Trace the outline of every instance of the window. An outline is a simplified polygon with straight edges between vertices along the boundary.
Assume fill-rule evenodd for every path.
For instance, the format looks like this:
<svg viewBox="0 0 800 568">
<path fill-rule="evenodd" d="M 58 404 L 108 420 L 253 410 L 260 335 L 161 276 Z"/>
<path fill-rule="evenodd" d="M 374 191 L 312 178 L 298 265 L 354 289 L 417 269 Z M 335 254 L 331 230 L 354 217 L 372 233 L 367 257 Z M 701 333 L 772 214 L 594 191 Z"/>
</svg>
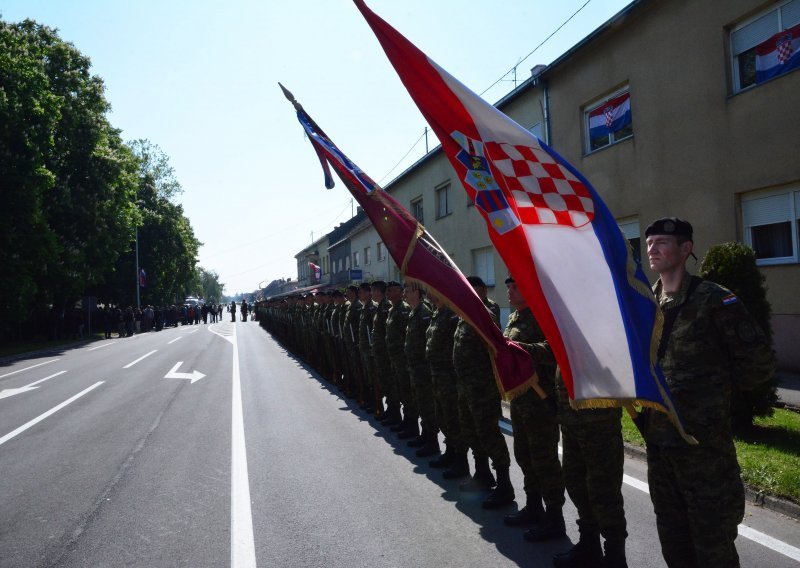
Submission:
<svg viewBox="0 0 800 568">
<path fill-rule="evenodd" d="M 411 202 L 411 210 L 412 214 L 420 223 L 424 223 L 423 204 L 422 198 L 420 197 Z"/>
<path fill-rule="evenodd" d="M 367 265 L 371 264 L 371 254 L 370 247 L 365 247 L 364 250 L 364 264 Z"/>
<path fill-rule="evenodd" d="M 494 255 L 493 247 L 486 247 L 488 248 L 478 249 L 472 251 L 473 270 L 472 274 L 481 278 L 487 286 L 495 286 Z"/>
<path fill-rule="evenodd" d="M 587 153 L 594 151 L 628 138 L 633 135 L 630 93 L 627 87 L 587 107 L 584 113 L 584 122 L 586 131 Z"/>
<path fill-rule="evenodd" d="M 543 140 L 543 129 L 542 124 L 543 123 L 539 122 L 529 128 L 529 131 L 535 136 L 541 140 Z"/>
<path fill-rule="evenodd" d="M 793 189 L 746 196 L 742 198 L 742 211 L 745 243 L 754 248 L 758 265 L 781 264 L 798 262 L 798 242 L 800 238 L 800 189 Z"/>
<path fill-rule="evenodd" d="M 359 251 L 357 251 L 353 253 L 353 267 L 359 267 L 360 265 L 360 255 Z"/>
<path fill-rule="evenodd" d="M 446 216 L 452 214 L 450 191 L 451 187 L 449 182 L 436 189 L 436 218 L 438 219 Z"/>
<path fill-rule="evenodd" d="M 345 270 L 349 270 L 350 268 L 350 257 L 349 255 L 345 257 L 345 264 L 344 268 Z"/>
<path fill-rule="evenodd" d="M 624 236 L 631 245 L 634 259 L 641 264 L 641 249 L 640 228 L 638 219 L 629 219 L 627 220 L 618 221 L 618 224 Z"/>
<path fill-rule="evenodd" d="M 732 59 L 733 83 L 733 91 L 737 92 L 774 77 L 797 66 L 791 51 L 783 51 L 778 47 L 784 43 L 784 38 L 776 35 L 800 24 L 800 0 L 792 0 L 777 3 L 767 10 L 731 30 L 730 37 L 730 51 Z M 760 46 L 762 53 L 761 61 L 757 61 L 756 49 Z M 792 33 L 793 36 L 797 37 L 797 33 Z"/>
<path fill-rule="evenodd" d="M 385 250 L 384 246 L 382 242 L 378 242 L 377 245 L 377 260 L 378 262 L 382 262 L 385 258 Z"/>
</svg>

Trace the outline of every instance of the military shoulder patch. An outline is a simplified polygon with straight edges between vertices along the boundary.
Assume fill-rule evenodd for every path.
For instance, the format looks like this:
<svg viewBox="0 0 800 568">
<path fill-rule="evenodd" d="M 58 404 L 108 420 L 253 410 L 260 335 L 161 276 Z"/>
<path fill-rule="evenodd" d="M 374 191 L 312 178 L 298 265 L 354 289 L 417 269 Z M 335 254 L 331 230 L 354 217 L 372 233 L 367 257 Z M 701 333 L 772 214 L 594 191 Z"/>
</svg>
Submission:
<svg viewBox="0 0 800 568">
<path fill-rule="evenodd" d="M 738 297 L 734 294 L 732 293 L 722 298 L 721 302 L 722 301 L 723 305 L 727 305 L 732 304 L 738 302 Z"/>
</svg>

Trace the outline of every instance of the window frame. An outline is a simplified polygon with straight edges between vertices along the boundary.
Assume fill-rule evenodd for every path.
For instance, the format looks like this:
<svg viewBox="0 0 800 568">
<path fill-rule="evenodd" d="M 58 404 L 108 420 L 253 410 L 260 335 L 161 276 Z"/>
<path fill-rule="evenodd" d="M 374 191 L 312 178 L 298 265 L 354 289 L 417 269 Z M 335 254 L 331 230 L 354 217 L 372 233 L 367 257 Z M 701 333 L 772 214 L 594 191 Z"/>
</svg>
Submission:
<svg viewBox="0 0 800 568">
<path fill-rule="evenodd" d="M 783 265 L 800 263 L 800 186 L 791 186 L 778 189 L 752 192 L 742 195 L 740 203 L 743 238 L 744 243 L 754 249 L 752 227 L 768 226 L 770 224 L 752 225 L 747 224 L 745 211 L 746 203 L 782 195 L 788 195 L 789 210 L 788 214 L 791 231 L 792 256 L 757 258 L 755 263 L 759 266 Z"/>
<path fill-rule="evenodd" d="M 379 241 L 376 246 L 377 250 L 377 262 L 382 262 L 385 258 L 385 252 L 386 250 L 384 245 L 382 241 Z"/>
<path fill-rule="evenodd" d="M 451 199 L 451 192 L 452 186 L 449 180 L 435 187 L 436 206 L 435 217 L 436 220 L 441 219 L 450 215 L 453 213 L 453 209 Z M 441 212 L 440 194 L 445 196 L 445 213 Z"/>
<path fill-rule="evenodd" d="M 371 264 L 371 247 L 368 246 L 364 248 L 364 266 L 367 266 Z"/>
<path fill-rule="evenodd" d="M 416 219 L 419 223 L 424 224 L 424 205 L 423 196 L 418 196 L 410 201 L 410 207 L 412 216 Z M 419 208 L 419 217 L 417 214 L 417 205 Z"/>
<path fill-rule="evenodd" d="M 623 234 L 624 238 L 628 241 L 633 251 L 634 258 L 640 265 L 642 261 L 641 255 L 642 251 L 641 240 L 641 225 L 638 217 L 627 217 L 616 220 L 618 226 Z"/>
<path fill-rule="evenodd" d="M 357 268 L 361 266 L 360 261 L 360 251 L 355 251 L 352 253 L 353 257 L 352 262 L 352 266 L 353 268 Z"/>
<path fill-rule="evenodd" d="M 782 8 L 796 0 L 779 0 L 768 7 L 745 19 L 737 24 L 730 27 L 728 31 L 728 55 L 731 72 L 732 89 L 732 93 L 736 94 L 750 90 L 761 85 L 756 82 L 743 87 L 741 85 L 740 67 L 738 57 L 756 48 L 758 44 L 735 54 L 734 45 L 734 34 L 739 31 L 751 25 L 773 12 L 777 12 L 777 27 L 774 31 L 773 34 L 789 29 L 783 25 L 783 15 Z M 784 75 L 779 75 L 776 79 Z M 793 24 L 797 25 L 800 21 Z"/>
<path fill-rule="evenodd" d="M 496 284 L 495 257 L 495 251 L 494 247 L 490 246 L 471 250 L 472 274 L 482 278 L 487 287 L 494 287 Z M 487 270 L 485 275 L 478 271 L 478 255 L 489 255 L 490 262 L 486 266 L 491 269 L 491 276 Z"/>
<path fill-rule="evenodd" d="M 592 141 L 589 124 L 589 114 L 606 103 L 610 100 L 618 97 L 628 92 L 631 102 L 631 114 L 633 111 L 633 98 L 630 90 L 630 86 L 627 84 L 622 87 L 584 106 L 583 113 L 583 126 L 585 143 L 584 146 L 584 151 L 586 155 L 592 154 L 610 147 L 634 137 L 633 121 L 631 116 L 630 133 L 620 138 L 616 138 L 616 133 L 608 133 L 609 142 L 597 148 L 592 149 Z M 613 135 L 614 139 L 610 140 Z"/>
</svg>

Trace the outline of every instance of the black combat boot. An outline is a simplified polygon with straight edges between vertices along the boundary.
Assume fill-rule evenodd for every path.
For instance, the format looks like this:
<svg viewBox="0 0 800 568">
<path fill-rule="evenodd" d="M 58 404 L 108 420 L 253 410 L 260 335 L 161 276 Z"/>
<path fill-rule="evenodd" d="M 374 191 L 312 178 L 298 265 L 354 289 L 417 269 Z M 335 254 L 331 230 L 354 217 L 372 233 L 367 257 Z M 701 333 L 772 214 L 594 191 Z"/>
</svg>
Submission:
<svg viewBox="0 0 800 568">
<path fill-rule="evenodd" d="M 387 409 L 380 421 L 381 424 L 388 426 L 393 426 L 400 423 L 402 419 L 401 419 L 399 407 L 394 404 L 389 404 Z"/>
<path fill-rule="evenodd" d="M 596 526 L 592 527 L 581 526 L 579 522 L 579 528 L 580 534 L 579 541 L 566 552 L 558 554 L 553 557 L 553 565 L 557 568 L 603 568 L 603 554 L 600 542 L 599 530 Z"/>
<path fill-rule="evenodd" d="M 508 505 L 514 502 L 515 494 L 513 486 L 510 480 L 509 471 L 509 467 L 505 466 L 497 469 L 497 486 L 489 496 L 482 503 L 482 508 L 490 510 L 497 509 Z"/>
<path fill-rule="evenodd" d="M 452 449 L 452 445 L 448 445 L 445 439 L 446 448 L 445 452 L 439 457 L 429 462 L 429 466 L 435 469 L 445 469 L 450 467 L 454 464 L 455 454 L 454 450 Z"/>
<path fill-rule="evenodd" d="M 627 568 L 628 566 L 626 561 L 625 548 L 625 539 L 619 539 L 609 540 L 607 539 L 604 544 L 604 568 Z"/>
<path fill-rule="evenodd" d="M 408 413 L 406 411 L 401 417 L 398 409 L 398 416 L 399 420 L 393 425 L 389 428 L 393 432 L 402 432 L 406 427 L 407 423 L 409 419 Z"/>
<path fill-rule="evenodd" d="M 425 438 L 425 442 L 423 446 L 416 451 L 416 457 L 430 457 L 439 453 L 440 449 L 438 439 L 438 430 L 431 430 L 427 432 L 423 432 L 423 437 Z"/>
<path fill-rule="evenodd" d="M 409 415 L 403 430 L 399 435 L 399 439 L 409 440 L 410 439 L 417 438 L 420 436 L 419 425 L 419 421 L 418 416 L 414 415 L 413 416 Z"/>
<path fill-rule="evenodd" d="M 467 452 L 461 453 L 454 453 L 452 465 L 443 472 L 443 478 L 448 480 L 453 479 L 457 479 L 468 476 L 470 475 L 469 464 L 468 466 Z"/>
<path fill-rule="evenodd" d="M 475 472 L 470 480 L 463 483 L 459 487 L 461 491 L 468 492 L 490 491 L 496 484 L 494 477 L 490 469 L 487 456 L 473 456 L 475 464 Z"/>
<path fill-rule="evenodd" d="M 422 448 L 426 443 L 428 435 L 424 429 L 417 437 L 407 443 L 407 446 L 413 448 Z"/>
<path fill-rule="evenodd" d="M 565 524 L 561 507 L 548 507 L 542 519 L 524 533 L 523 538 L 529 542 L 539 542 L 561 538 L 566 535 L 566 531 Z"/>
<path fill-rule="evenodd" d="M 543 518 L 545 513 L 543 508 L 541 495 L 537 493 L 526 493 L 526 506 L 514 513 L 509 514 L 504 517 L 504 525 L 512 527 L 519 527 L 533 525 L 540 522 Z"/>
</svg>

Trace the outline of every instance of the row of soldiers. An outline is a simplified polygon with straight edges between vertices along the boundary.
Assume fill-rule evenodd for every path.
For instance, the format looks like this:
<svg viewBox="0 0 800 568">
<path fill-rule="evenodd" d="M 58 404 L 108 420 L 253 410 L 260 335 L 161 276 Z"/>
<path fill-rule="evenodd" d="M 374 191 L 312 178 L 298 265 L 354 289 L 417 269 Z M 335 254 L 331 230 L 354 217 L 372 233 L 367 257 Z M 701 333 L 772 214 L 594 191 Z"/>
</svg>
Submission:
<svg viewBox="0 0 800 568">
<path fill-rule="evenodd" d="M 459 486 L 464 491 L 489 491 L 482 504 L 485 509 L 499 509 L 512 503 L 516 496 L 509 478 L 510 456 L 499 426 L 501 400 L 487 347 L 476 331 L 434 294 L 414 285 L 378 281 L 355 287 L 265 303 L 257 314 L 263 325 L 290 349 L 400 436 L 423 458 L 440 454 L 438 433 L 443 433 L 447 450 L 429 465 L 443 470 L 444 479 L 470 478 Z M 734 542 L 745 504 L 731 432 L 729 412 L 731 388 L 750 389 L 774 373 L 774 357 L 762 331 L 731 291 L 688 274 L 684 266 L 693 246 L 691 224 L 673 217 L 656 221 L 646 230 L 650 267 L 662 276 L 653 288 L 666 320 L 658 357 L 688 431 L 701 441 L 697 446 L 688 446 L 661 412 L 645 411 L 635 419 L 648 444 L 648 473 L 663 555 L 669 567 L 739 566 Z M 566 534 L 563 510 L 566 489 L 578 513 L 579 542 L 553 559 L 555 567 L 627 567 L 625 548 L 627 535 L 622 486 L 624 456 L 620 408 L 574 409 L 550 346 L 511 276 L 505 281 L 511 313 L 503 335 L 526 349 L 536 364 L 541 392 L 529 390 L 510 401 L 514 457 L 524 476 L 525 507 L 503 518 L 506 525 L 526 528 L 525 541 L 537 542 L 561 538 Z M 487 297 L 487 287 L 479 277 L 467 278 L 499 326 L 499 306 Z M 474 469 L 471 477 L 467 450 L 472 450 Z M 563 464 L 558 455 L 559 436 L 563 446 Z"/>
</svg>

